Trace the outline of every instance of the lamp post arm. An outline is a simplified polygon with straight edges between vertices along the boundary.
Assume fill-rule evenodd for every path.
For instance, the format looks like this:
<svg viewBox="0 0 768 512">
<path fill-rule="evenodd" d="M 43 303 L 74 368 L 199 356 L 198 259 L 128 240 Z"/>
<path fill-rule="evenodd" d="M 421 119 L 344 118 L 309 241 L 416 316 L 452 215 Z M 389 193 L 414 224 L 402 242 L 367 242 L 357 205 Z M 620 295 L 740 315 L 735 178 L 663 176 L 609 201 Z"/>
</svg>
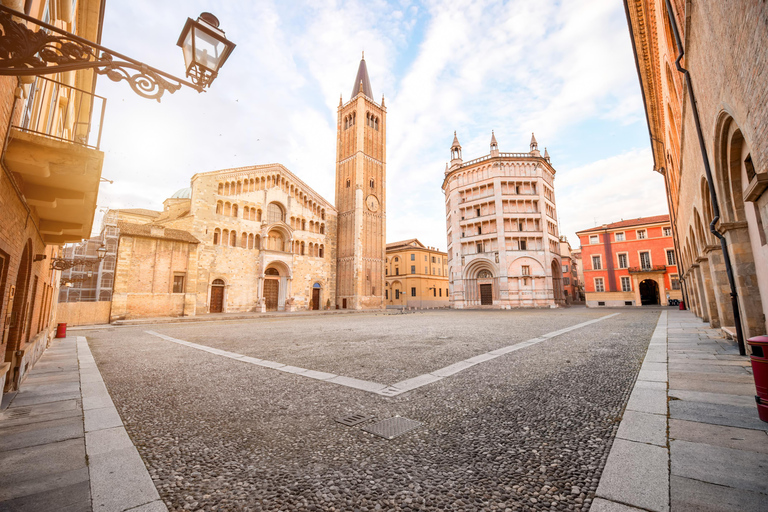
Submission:
<svg viewBox="0 0 768 512">
<path fill-rule="evenodd" d="M 105 75 L 113 81 L 126 80 L 136 93 L 146 98 L 160 100 L 165 91 L 173 93 L 183 86 L 189 87 L 199 92 L 203 92 L 204 88 L 83 38 L 4 6 L 0 4 L 0 24 L 3 32 L 0 36 L 0 75 L 11 76 L 37 76 L 84 69 L 94 69 L 96 73 Z M 23 23 L 15 21 L 14 17 L 41 27 L 38 31 L 31 30 Z"/>
</svg>

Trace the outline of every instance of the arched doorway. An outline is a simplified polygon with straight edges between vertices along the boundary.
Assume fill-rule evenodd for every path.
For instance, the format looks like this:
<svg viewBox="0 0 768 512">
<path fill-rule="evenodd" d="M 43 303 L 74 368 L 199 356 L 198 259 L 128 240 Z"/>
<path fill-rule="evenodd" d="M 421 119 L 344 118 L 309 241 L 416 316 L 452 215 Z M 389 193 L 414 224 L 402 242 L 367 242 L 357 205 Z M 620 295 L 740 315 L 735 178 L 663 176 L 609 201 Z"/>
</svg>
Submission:
<svg viewBox="0 0 768 512">
<path fill-rule="evenodd" d="M 490 270 L 485 269 L 478 271 L 477 278 L 481 305 L 493 305 L 493 276 Z"/>
<path fill-rule="evenodd" d="M 210 305 L 209 312 L 212 313 L 219 313 L 223 312 L 224 298 L 225 284 L 222 279 L 217 279 L 212 282 L 211 287 Z"/>
<path fill-rule="evenodd" d="M 639 289 L 642 305 L 659 305 L 659 290 L 658 283 L 652 279 L 647 279 L 640 282 Z"/>
<path fill-rule="evenodd" d="M 312 289 L 311 310 L 319 310 L 320 308 L 321 298 L 320 294 L 321 290 L 321 286 L 319 283 L 315 283 Z"/>
<path fill-rule="evenodd" d="M 562 304 L 564 301 L 564 294 L 562 274 L 562 266 L 558 261 L 553 259 L 551 264 L 551 268 L 553 287 L 553 297 L 556 304 L 558 303 Z"/>
<path fill-rule="evenodd" d="M 263 295 L 265 300 L 265 304 L 267 311 L 277 311 L 278 305 L 280 282 L 280 272 L 275 268 L 270 267 L 265 270 L 264 291 Z"/>
<path fill-rule="evenodd" d="M 21 342 L 23 338 L 25 322 L 29 307 L 27 300 L 32 265 L 31 258 L 31 242 L 28 242 L 24 249 L 18 269 L 13 300 L 11 321 L 10 326 L 9 342 L 6 350 L 6 354 L 12 354 L 21 347 Z"/>
</svg>

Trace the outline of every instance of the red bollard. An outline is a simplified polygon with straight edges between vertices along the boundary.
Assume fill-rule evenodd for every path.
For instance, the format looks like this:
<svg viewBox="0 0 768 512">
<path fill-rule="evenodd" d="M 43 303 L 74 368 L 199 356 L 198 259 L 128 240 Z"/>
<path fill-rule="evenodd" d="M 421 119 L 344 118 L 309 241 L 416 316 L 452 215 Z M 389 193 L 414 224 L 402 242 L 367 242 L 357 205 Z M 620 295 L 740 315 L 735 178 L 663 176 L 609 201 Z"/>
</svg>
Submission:
<svg viewBox="0 0 768 512">
<path fill-rule="evenodd" d="M 65 323 L 58 323 L 56 333 L 56 338 L 65 338 L 66 336 L 66 332 L 67 324 Z"/>
<path fill-rule="evenodd" d="M 751 352 L 750 357 L 757 394 L 755 398 L 757 403 L 759 417 L 763 421 L 768 422 L 768 336 L 757 336 L 747 340 L 747 344 L 750 346 Z"/>
</svg>

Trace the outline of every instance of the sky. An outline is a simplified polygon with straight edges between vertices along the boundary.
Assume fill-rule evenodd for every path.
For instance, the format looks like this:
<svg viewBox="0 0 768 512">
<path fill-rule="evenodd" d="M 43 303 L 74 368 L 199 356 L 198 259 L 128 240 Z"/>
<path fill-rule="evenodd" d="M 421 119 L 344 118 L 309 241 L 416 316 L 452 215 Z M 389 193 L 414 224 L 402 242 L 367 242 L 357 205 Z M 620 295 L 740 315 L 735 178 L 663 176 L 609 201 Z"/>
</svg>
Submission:
<svg viewBox="0 0 768 512">
<path fill-rule="evenodd" d="M 100 77 L 96 93 L 108 98 L 100 148 L 105 154 L 102 176 L 115 183 L 101 183 L 98 208 L 162 208 L 162 201 L 189 184 L 194 173 L 280 162 L 333 204 L 338 100 L 348 101 L 363 50 L 376 102 L 385 97 L 387 111 L 387 242 L 416 238 L 426 245 L 446 249 L 444 194 L 441 188 L 455 130 L 467 161 L 488 154 L 492 129 L 502 152 L 527 152 L 534 132 L 541 151 L 546 147 L 556 170 L 555 191 L 561 233 L 577 248 L 576 231 L 619 220 L 667 213 L 663 176 L 654 172 L 647 126 L 622 2 L 615 0 L 390 0 L 228 0 L 224 1 L 174 0 L 107 0 L 102 45 L 180 77 L 184 74 L 183 56 L 176 43 L 186 18 L 212 11 L 236 48 L 208 91 L 201 94 L 188 88 L 164 95 L 160 103 L 137 96 L 127 84 Z"/>
</svg>

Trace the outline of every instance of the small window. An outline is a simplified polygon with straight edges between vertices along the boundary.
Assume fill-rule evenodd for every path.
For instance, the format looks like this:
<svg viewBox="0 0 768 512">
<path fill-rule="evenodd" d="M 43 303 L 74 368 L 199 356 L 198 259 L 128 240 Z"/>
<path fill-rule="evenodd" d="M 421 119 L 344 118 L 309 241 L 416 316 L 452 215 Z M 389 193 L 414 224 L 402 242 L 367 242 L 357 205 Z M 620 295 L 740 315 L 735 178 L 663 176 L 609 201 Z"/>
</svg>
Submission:
<svg viewBox="0 0 768 512">
<path fill-rule="evenodd" d="M 346 181 L 346 188 L 350 188 L 351 182 L 350 178 L 349 180 L 348 178 Z"/>
<path fill-rule="evenodd" d="M 411 295 L 412 297 L 416 297 L 416 289 L 417 288 L 413 287 L 411 289 Z"/>
<path fill-rule="evenodd" d="M 675 253 L 672 249 L 666 251 L 667 260 L 667 264 L 668 266 L 672 266 L 676 265 Z"/>
<path fill-rule="evenodd" d="M 663 235 L 664 237 L 668 237 L 672 236 L 672 232 L 671 227 L 664 227 L 663 230 Z"/>
<path fill-rule="evenodd" d="M 644 269 L 651 269 L 651 262 L 650 253 L 646 251 L 639 254 L 640 258 L 640 266 Z"/>
<path fill-rule="evenodd" d="M 432 288 L 433 292 L 433 297 L 436 297 L 437 296 L 436 289 L 437 288 Z"/>
<path fill-rule="evenodd" d="M 621 284 L 623 293 L 624 292 L 631 292 L 631 282 L 630 277 L 626 276 L 622 276 L 621 279 Z"/>
<path fill-rule="evenodd" d="M 526 240 L 520 240 L 519 244 L 520 250 L 527 250 L 527 244 Z"/>
<path fill-rule="evenodd" d="M 598 306 L 604 306 L 606 305 L 604 301 L 598 301 Z"/>
<path fill-rule="evenodd" d="M 373 189 L 375 184 L 374 179 L 370 179 L 369 184 L 370 188 L 372 188 Z"/>
<path fill-rule="evenodd" d="M 670 274 L 670 279 L 671 289 L 676 290 L 680 290 L 681 286 L 680 287 L 680 282 L 678 274 Z"/>
<path fill-rule="evenodd" d="M 410 254 L 410 257 L 411 261 L 415 261 L 415 254 Z"/>
<path fill-rule="evenodd" d="M 173 293 L 185 293 L 185 274 L 175 274 L 173 278 Z"/>
<path fill-rule="evenodd" d="M 412 265 L 411 268 L 411 274 L 415 274 L 416 272 L 415 268 L 416 269 L 415 265 Z"/>
<path fill-rule="evenodd" d="M 477 250 L 477 253 L 483 253 L 483 244 L 479 242 L 478 242 L 476 246 Z"/>
<path fill-rule="evenodd" d="M 441 298 L 442 296 L 442 289 L 438 289 L 439 295 Z"/>
<path fill-rule="evenodd" d="M 395 270 L 395 275 L 399 275 L 399 267 L 396 267 Z"/>
<path fill-rule="evenodd" d="M 591 235 L 589 238 L 589 243 L 592 244 L 598 244 L 599 242 L 599 236 L 597 235 Z"/>
<path fill-rule="evenodd" d="M 595 291 L 598 292 L 603 292 L 605 291 L 604 284 L 604 280 L 601 276 L 600 278 L 595 278 L 594 282 L 595 284 Z"/>
<path fill-rule="evenodd" d="M 385 290 L 385 298 L 387 301 L 389 297 L 388 296 L 388 290 Z"/>
<path fill-rule="evenodd" d="M 521 267 L 522 275 L 525 276 L 530 276 L 530 266 L 524 265 Z"/>
<path fill-rule="evenodd" d="M 621 253 L 617 255 L 618 257 L 618 268 L 625 269 L 623 268 L 628 268 L 628 257 L 626 253 Z"/>
<path fill-rule="evenodd" d="M 562 273 L 568 273 L 569 269 L 568 265 L 562 265 Z"/>
<path fill-rule="evenodd" d="M 625 236 L 624 232 L 619 232 L 621 233 L 615 233 L 615 241 L 620 242 L 618 241 L 623 241 L 625 240 Z"/>
<path fill-rule="evenodd" d="M 624 304 L 626 306 L 633 306 L 633 301 L 625 301 Z"/>
<path fill-rule="evenodd" d="M 640 239 L 645 239 L 647 238 L 647 234 L 646 230 L 637 230 L 637 238 Z"/>
<path fill-rule="evenodd" d="M 592 257 L 592 269 L 594 270 L 598 270 L 602 269 L 601 261 L 601 257 L 599 255 L 595 255 L 593 256 Z"/>
</svg>

